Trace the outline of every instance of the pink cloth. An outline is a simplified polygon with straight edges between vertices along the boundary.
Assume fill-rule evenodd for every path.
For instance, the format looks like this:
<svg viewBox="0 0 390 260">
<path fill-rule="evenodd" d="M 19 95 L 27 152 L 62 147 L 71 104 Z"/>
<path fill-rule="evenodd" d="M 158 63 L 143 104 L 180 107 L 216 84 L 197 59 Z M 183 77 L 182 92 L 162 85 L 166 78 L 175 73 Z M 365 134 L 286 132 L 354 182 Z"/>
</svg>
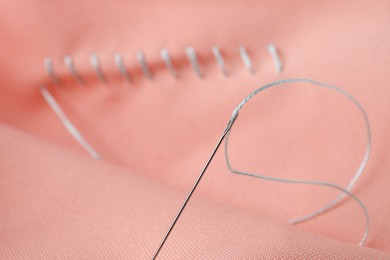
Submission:
<svg viewBox="0 0 390 260">
<path fill-rule="evenodd" d="M 373 151 L 367 168 L 353 192 L 367 205 L 372 225 L 366 248 L 356 246 L 364 229 L 364 218 L 355 202 L 349 199 L 321 217 L 297 226 L 286 225 L 286 219 L 302 216 L 322 206 L 339 194 L 331 189 L 270 183 L 229 173 L 220 150 L 161 253 L 160 259 L 389 259 L 390 245 L 389 133 L 390 125 L 390 90 L 388 86 L 390 5 L 388 1 L 329 1 L 323 2 L 301 1 L 293 3 L 284 1 L 160 1 L 146 2 L 138 1 L 17 1 L 0 1 L 0 26 L 3 47 L 0 52 L 0 144 L 0 259 L 150 259 L 225 126 L 234 108 L 251 90 L 281 78 L 304 77 L 339 86 L 356 97 L 367 110 L 372 125 Z M 343 97 L 327 90 L 310 87 L 306 84 L 293 84 L 297 87 L 271 89 L 256 97 L 242 112 L 233 130 L 231 140 L 232 161 L 236 168 L 280 177 L 330 181 L 345 187 L 362 159 L 366 141 L 363 119 L 354 106 Z M 105 158 L 102 162 L 93 161 L 69 134 L 40 95 L 38 88 L 41 83 L 46 84 L 72 121 L 91 144 Z M 188 44 L 196 48 L 205 77 L 199 80 L 188 63 L 184 51 Z M 133 80 L 129 85 L 123 80 L 111 56 L 117 50 L 123 54 Z M 71 54 L 86 84 L 82 87 L 74 81 L 62 61 L 64 54 Z M 51 55 L 56 72 L 63 82 L 63 87 L 53 86 L 42 67 L 42 59 Z M 108 84 L 100 84 L 88 60 L 92 51 L 99 55 Z M 231 75 L 225 79 L 211 54 L 212 45 L 220 46 Z M 155 79 L 150 81 L 144 77 L 135 57 L 137 49 L 143 49 Z M 265 47 L 273 41 L 280 52 L 284 70 L 280 75 L 275 73 L 272 59 Z M 173 79 L 159 55 L 161 47 L 167 48 L 180 75 L 178 80 Z M 256 75 L 250 75 L 243 65 L 238 52 L 240 43 L 247 47 L 256 70 Z"/>
</svg>

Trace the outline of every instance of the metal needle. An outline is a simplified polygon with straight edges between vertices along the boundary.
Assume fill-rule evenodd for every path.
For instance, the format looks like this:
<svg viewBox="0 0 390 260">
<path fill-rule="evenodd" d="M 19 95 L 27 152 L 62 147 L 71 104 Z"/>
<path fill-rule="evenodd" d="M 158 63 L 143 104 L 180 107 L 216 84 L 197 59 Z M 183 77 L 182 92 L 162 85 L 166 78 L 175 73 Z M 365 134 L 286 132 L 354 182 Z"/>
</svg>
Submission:
<svg viewBox="0 0 390 260">
<path fill-rule="evenodd" d="M 157 250 L 152 259 L 155 260 L 167 239 L 170 234 L 183 211 L 199 183 L 204 174 L 212 160 L 221 144 L 226 135 L 229 131 L 234 122 L 238 115 L 235 115 L 229 122 L 224 131 L 218 142 L 202 170 L 190 191 L 180 209 L 171 225 L 160 244 Z"/>
</svg>

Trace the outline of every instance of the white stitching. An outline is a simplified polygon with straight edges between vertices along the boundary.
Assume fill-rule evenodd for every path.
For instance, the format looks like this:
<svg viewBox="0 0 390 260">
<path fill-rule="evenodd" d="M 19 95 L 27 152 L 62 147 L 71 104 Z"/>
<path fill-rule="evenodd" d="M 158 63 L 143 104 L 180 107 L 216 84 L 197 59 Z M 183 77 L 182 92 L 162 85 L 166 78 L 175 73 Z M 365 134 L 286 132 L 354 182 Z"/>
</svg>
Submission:
<svg viewBox="0 0 390 260">
<path fill-rule="evenodd" d="M 178 78 L 178 74 L 175 68 L 174 67 L 169 54 L 168 50 L 165 48 L 164 48 L 160 50 L 160 55 L 167 67 L 169 71 L 176 80 Z"/>
<path fill-rule="evenodd" d="M 268 44 L 267 48 L 272 57 L 274 61 L 274 65 L 276 72 L 280 74 L 281 73 L 283 68 L 282 65 L 281 61 L 278 54 L 276 47 L 274 44 L 270 43 L 271 44 Z"/>
<path fill-rule="evenodd" d="M 225 63 L 222 55 L 219 48 L 217 46 L 213 46 L 212 49 L 212 51 L 219 67 L 223 74 L 227 77 L 229 74 L 225 66 Z"/>
<path fill-rule="evenodd" d="M 192 68 L 198 77 L 201 78 L 205 75 L 202 70 L 197 56 L 196 51 L 193 47 L 190 46 L 185 49 L 185 53 Z M 64 55 L 64 62 L 68 70 L 75 80 L 82 84 L 86 82 L 76 68 L 73 57 L 70 55 Z M 177 68 L 174 67 L 169 51 L 165 48 L 160 49 L 160 55 L 168 69 L 168 70 L 174 78 L 178 78 L 179 74 Z M 115 63 L 123 77 L 130 83 L 132 80 L 131 75 L 124 62 L 123 56 L 118 52 L 114 54 L 114 59 Z M 211 50 L 218 66 L 224 76 L 229 76 L 230 74 L 226 66 L 223 56 L 219 47 L 214 45 Z M 44 67 L 52 82 L 53 82 L 57 85 L 62 85 L 62 82 L 56 73 L 53 67 L 52 57 L 48 56 L 44 60 Z M 92 53 L 89 58 L 92 66 L 99 80 L 104 83 L 107 83 L 107 79 L 100 65 L 99 57 L 94 53 Z M 278 74 L 282 73 L 283 68 L 276 46 L 271 43 L 266 46 L 273 59 L 275 69 Z M 255 74 L 255 70 L 247 50 L 242 44 L 239 48 L 239 53 L 245 67 L 251 74 Z M 136 54 L 136 55 L 144 75 L 148 79 L 152 80 L 153 76 L 149 68 L 145 55 L 141 49 Z"/>
<path fill-rule="evenodd" d="M 239 52 L 242 60 L 247 70 L 252 74 L 256 73 L 255 72 L 252 62 L 248 53 L 245 47 L 241 45 L 239 48 Z"/>
<path fill-rule="evenodd" d="M 137 53 L 137 58 L 141 66 L 143 72 L 145 76 L 146 77 L 151 80 L 153 79 L 152 75 L 149 68 L 144 54 L 143 51 L 139 50 Z"/>
<path fill-rule="evenodd" d="M 71 55 L 66 55 L 64 58 L 64 62 L 68 69 L 71 74 L 78 83 L 82 84 L 84 83 L 81 77 L 77 72 L 75 68 L 73 59 Z"/>
<path fill-rule="evenodd" d="M 107 83 L 107 81 L 102 71 L 100 66 L 100 62 L 98 56 L 94 53 L 90 55 L 90 62 L 96 73 L 100 81 L 104 83 Z"/>
<path fill-rule="evenodd" d="M 193 69 L 199 78 L 201 78 L 203 77 L 203 73 L 200 68 L 200 67 L 196 53 L 195 49 L 193 47 L 189 46 L 190 47 L 187 47 L 185 51 L 188 59 Z"/>
<path fill-rule="evenodd" d="M 44 62 L 44 67 L 49 76 L 54 83 L 58 85 L 61 85 L 61 81 L 59 79 L 56 75 L 54 71 L 51 57 L 47 56 L 49 57 L 45 57 Z"/>
<path fill-rule="evenodd" d="M 122 55 L 119 53 L 115 53 L 114 56 L 114 60 L 120 72 L 125 79 L 129 82 L 131 82 L 131 78 L 125 65 L 124 62 Z"/>
</svg>

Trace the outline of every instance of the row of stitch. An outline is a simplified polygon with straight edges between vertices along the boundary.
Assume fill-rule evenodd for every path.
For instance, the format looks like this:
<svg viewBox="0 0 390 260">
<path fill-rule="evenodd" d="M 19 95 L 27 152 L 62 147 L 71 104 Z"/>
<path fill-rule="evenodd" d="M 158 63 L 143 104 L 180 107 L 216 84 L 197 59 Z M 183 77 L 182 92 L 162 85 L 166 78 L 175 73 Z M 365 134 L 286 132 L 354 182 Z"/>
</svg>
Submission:
<svg viewBox="0 0 390 260">
<path fill-rule="evenodd" d="M 204 77 L 204 73 L 199 62 L 196 50 L 190 46 L 185 49 L 185 54 L 195 74 L 200 78 Z M 83 84 L 84 81 L 80 73 L 77 71 L 73 57 L 67 54 L 64 58 L 64 63 L 70 73 L 76 82 Z M 101 67 L 99 58 L 97 54 L 93 53 L 89 58 L 90 63 L 98 79 L 103 83 L 107 83 L 107 79 Z M 120 73 L 126 81 L 130 82 L 131 78 L 130 74 L 125 64 L 123 57 L 120 53 L 115 53 L 113 57 L 115 63 Z M 160 50 L 160 55 L 168 70 L 175 79 L 178 79 L 178 73 L 172 61 L 169 51 L 165 48 Z M 224 59 L 219 47 L 213 46 L 211 50 L 213 55 L 220 70 L 225 77 L 229 77 L 229 72 L 225 65 Z M 52 58 L 48 56 L 44 60 L 44 67 L 50 78 L 56 85 L 63 85 L 59 77 L 56 73 L 54 69 Z M 152 80 L 153 76 L 147 62 L 144 52 L 140 49 L 136 54 L 137 59 L 144 75 L 147 79 Z M 239 46 L 239 54 L 246 69 L 250 74 L 255 74 L 255 70 L 252 63 L 252 60 L 248 52 L 244 46 Z M 273 59 L 276 72 L 281 74 L 282 70 L 282 64 L 275 45 L 273 44 L 268 44 L 267 49 Z"/>
</svg>

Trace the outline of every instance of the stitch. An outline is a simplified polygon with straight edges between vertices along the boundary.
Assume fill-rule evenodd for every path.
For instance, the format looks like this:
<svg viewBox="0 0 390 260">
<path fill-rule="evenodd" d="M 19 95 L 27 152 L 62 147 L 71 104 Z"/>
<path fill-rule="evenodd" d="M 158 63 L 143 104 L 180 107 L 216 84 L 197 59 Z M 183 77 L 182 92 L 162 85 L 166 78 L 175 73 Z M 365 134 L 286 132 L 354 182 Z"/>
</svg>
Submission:
<svg viewBox="0 0 390 260">
<path fill-rule="evenodd" d="M 213 46 L 212 49 L 212 51 L 214 55 L 218 65 L 225 77 L 227 77 L 229 74 L 225 66 L 224 60 L 222 55 L 218 47 L 217 46 Z"/>
<path fill-rule="evenodd" d="M 252 74 L 256 73 L 253 67 L 252 62 L 247 51 L 245 47 L 241 45 L 239 48 L 239 52 L 242 60 L 247 70 Z"/>
<path fill-rule="evenodd" d="M 190 47 L 187 47 L 185 51 L 188 59 L 193 69 L 199 78 L 201 78 L 203 77 L 203 73 L 200 68 L 196 53 L 195 49 L 193 47 L 189 46 Z"/>
<path fill-rule="evenodd" d="M 137 58 L 140 64 L 144 74 L 149 80 L 152 80 L 153 78 L 149 68 L 147 64 L 146 59 L 144 53 L 140 50 L 138 51 L 137 52 Z"/>
<path fill-rule="evenodd" d="M 280 74 L 282 71 L 283 67 L 275 45 L 271 43 L 267 45 L 267 48 L 272 57 L 274 61 L 274 66 L 277 73 Z"/>
<path fill-rule="evenodd" d="M 53 65 L 51 57 L 47 56 L 44 60 L 44 67 L 46 71 L 51 79 L 55 84 L 60 85 L 62 84 L 58 77 L 56 75 L 53 68 Z"/>
<path fill-rule="evenodd" d="M 178 74 L 174 67 L 169 54 L 168 50 L 166 48 L 164 48 L 160 50 L 160 55 L 167 67 L 170 72 L 175 79 L 179 78 L 178 77 Z"/>
<path fill-rule="evenodd" d="M 75 68 L 73 59 L 71 55 L 66 55 L 64 58 L 64 62 L 70 72 L 74 78 L 78 83 L 82 84 L 84 83 L 80 75 L 78 74 L 76 69 Z"/>
<path fill-rule="evenodd" d="M 94 53 L 90 55 L 90 62 L 96 73 L 100 81 L 104 83 L 107 83 L 107 81 L 101 69 L 99 60 L 98 56 Z"/>
<path fill-rule="evenodd" d="M 114 56 L 114 60 L 119 70 L 122 75 L 126 80 L 126 81 L 131 82 L 131 78 L 125 66 L 122 55 L 119 53 L 115 53 Z"/>
</svg>

